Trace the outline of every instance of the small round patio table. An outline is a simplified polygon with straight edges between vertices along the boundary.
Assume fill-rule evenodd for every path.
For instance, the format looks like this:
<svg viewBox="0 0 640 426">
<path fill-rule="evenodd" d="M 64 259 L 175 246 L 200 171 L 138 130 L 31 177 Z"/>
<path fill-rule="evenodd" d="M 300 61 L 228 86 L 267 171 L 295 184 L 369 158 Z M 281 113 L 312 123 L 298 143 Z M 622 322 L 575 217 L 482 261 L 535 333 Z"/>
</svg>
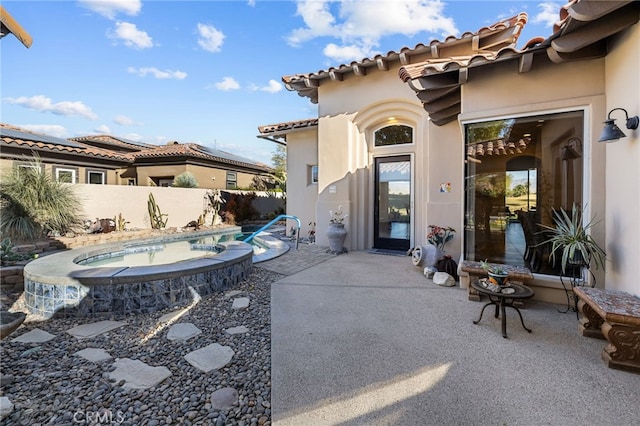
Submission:
<svg viewBox="0 0 640 426">
<path fill-rule="evenodd" d="M 495 318 L 501 317 L 501 326 L 503 338 L 507 338 L 506 325 L 506 320 L 505 307 L 511 307 L 518 313 L 522 326 L 527 332 L 531 333 L 533 331 L 525 326 L 521 312 L 516 306 L 513 306 L 514 301 L 527 299 L 534 296 L 534 291 L 530 288 L 522 284 L 512 282 L 502 287 L 497 288 L 495 292 L 492 287 L 483 285 L 484 280 L 476 280 L 471 283 L 471 286 L 480 293 L 488 296 L 489 302 L 484 305 L 480 313 L 478 320 L 472 322 L 477 325 L 482 318 L 484 312 L 487 307 L 491 305 L 495 305 Z"/>
</svg>

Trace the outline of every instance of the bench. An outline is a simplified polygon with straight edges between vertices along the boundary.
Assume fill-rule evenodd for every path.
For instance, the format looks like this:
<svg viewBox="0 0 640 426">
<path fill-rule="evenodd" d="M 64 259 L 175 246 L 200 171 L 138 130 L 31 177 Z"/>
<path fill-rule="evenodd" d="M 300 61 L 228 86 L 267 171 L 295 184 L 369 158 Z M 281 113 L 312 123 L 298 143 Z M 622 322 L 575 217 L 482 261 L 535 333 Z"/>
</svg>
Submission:
<svg viewBox="0 0 640 426">
<path fill-rule="evenodd" d="M 625 292 L 613 290 L 607 290 L 585 287 L 575 287 L 574 292 L 579 299 L 578 304 L 578 310 L 583 316 L 580 321 L 579 330 L 583 336 L 605 339 L 609 342 L 602 353 L 602 358 L 609 368 L 624 370 L 640 374 L 640 298 Z"/>
<path fill-rule="evenodd" d="M 460 287 L 468 289 L 468 299 L 474 301 L 480 301 L 480 295 L 476 290 L 471 287 L 470 283 L 478 279 L 479 278 L 488 277 L 487 271 L 482 266 L 480 262 L 475 261 L 463 260 L 460 266 Z M 493 267 L 502 267 L 508 274 L 507 281 L 511 280 L 520 282 L 526 285 L 530 281 L 534 278 L 530 270 L 523 266 L 517 266 L 501 264 L 488 263 L 488 266 Z"/>
</svg>

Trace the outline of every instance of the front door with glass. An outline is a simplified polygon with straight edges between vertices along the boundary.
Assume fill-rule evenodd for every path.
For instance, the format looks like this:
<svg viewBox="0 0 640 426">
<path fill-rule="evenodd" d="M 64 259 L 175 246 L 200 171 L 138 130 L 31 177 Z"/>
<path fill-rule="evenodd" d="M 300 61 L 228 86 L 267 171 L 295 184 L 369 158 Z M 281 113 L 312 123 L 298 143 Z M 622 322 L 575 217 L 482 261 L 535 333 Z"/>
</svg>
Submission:
<svg viewBox="0 0 640 426">
<path fill-rule="evenodd" d="M 395 156 L 375 158 L 375 195 L 374 218 L 374 247 L 379 249 L 402 250 L 409 250 L 412 226 L 411 213 L 411 163 L 410 156 Z"/>
</svg>

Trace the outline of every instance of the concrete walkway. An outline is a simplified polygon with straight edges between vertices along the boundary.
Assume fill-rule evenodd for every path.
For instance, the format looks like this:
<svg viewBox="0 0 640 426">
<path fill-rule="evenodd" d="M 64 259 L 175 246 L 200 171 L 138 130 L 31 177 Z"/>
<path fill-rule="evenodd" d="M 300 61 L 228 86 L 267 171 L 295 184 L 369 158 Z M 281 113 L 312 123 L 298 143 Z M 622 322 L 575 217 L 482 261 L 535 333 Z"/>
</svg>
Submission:
<svg viewBox="0 0 640 426">
<path fill-rule="evenodd" d="M 472 323 L 478 316 L 483 303 L 467 301 L 466 292 L 457 287 L 439 287 L 424 278 L 420 269 L 413 266 L 410 258 L 358 252 L 333 256 L 273 284 L 271 301 L 272 329 L 272 419 L 274 425 L 551 425 L 636 425 L 640 416 L 640 375 L 608 369 L 599 357 L 606 341 L 585 338 L 578 334 L 575 313 L 561 314 L 555 305 L 529 302 L 523 313 L 525 324 L 534 331 L 530 335 L 521 327 L 516 311 L 507 310 L 507 340 L 501 336 L 499 319 L 488 309 L 478 326 Z M 303 249 L 285 256 L 303 258 L 307 252 Z"/>
</svg>

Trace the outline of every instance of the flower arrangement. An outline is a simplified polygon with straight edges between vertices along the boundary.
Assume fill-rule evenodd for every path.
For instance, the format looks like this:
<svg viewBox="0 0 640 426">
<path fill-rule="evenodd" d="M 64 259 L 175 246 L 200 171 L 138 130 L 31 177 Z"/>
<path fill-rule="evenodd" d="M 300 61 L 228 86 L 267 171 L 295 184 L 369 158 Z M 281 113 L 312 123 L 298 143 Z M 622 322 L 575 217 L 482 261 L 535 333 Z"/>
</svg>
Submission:
<svg viewBox="0 0 640 426">
<path fill-rule="evenodd" d="M 337 211 L 330 210 L 330 223 L 341 224 L 343 224 L 344 220 L 349 216 L 342 211 L 342 207 L 340 204 Z"/>
<path fill-rule="evenodd" d="M 447 242 L 448 242 L 455 236 L 456 230 L 450 227 L 442 227 L 434 225 L 429 225 L 429 232 L 427 235 L 427 242 L 435 246 L 439 249 L 444 252 L 444 248 Z"/>
</svg>

